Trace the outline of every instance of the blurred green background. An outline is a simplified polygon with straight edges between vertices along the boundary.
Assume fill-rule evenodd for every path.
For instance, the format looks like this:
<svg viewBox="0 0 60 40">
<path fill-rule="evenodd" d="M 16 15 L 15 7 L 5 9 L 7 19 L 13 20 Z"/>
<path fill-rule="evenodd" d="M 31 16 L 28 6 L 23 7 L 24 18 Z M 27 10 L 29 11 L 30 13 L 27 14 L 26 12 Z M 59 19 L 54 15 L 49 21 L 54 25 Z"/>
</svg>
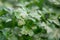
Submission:
<svg viewBox="0 0 60 40">
<path fill-rule="evenodd" d="M 60 0 L 0 0 L 0 40 L 60 40 Z"/>
</svg>

